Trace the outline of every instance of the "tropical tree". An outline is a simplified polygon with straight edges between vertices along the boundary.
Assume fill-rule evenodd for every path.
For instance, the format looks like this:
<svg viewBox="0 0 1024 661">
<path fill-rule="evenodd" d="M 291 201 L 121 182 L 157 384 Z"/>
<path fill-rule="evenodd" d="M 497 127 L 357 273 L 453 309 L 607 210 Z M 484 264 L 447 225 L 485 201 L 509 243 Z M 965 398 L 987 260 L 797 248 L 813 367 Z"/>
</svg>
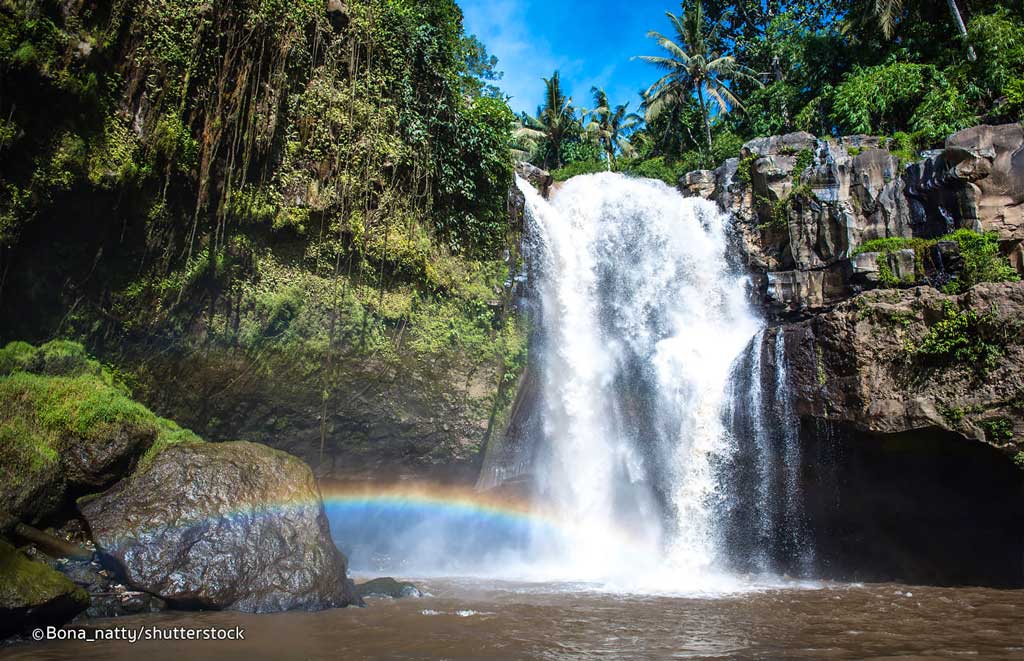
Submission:
<svg viewBox="0 0 1024 661">
<path fill-rule="evenodd" d="M 655 31 L 648 33 L 668 55 L 639 57 L 658 67 L 666 73 L 645 92 L 647 120 L 651 120 L 670 104 L 681 106 L 688 95 L 696 95 L 702 119 L 707 149 L 710 153 L 712 141 L 710 124 L 712 103 L 720 116 L 735 108 L 742 108 L 742 104 L 729 87 L 729 81 L 744 79 L 758 86 L 762 84 L 753 70 L 741 64 L 732 55 L 725 55 L 717 51 L 719 24 L 709 26 L 705 18 L 701 0 L 696 0 L 688 7 L 684 2 L 681 16 L 666 12 L 674 30 L 674 39 Z"/>
<path fill-rule="evenodd" d="M 897 22 L 904 12 L 905 0 L 862 0 L 860 10 L 860 19 L 862 23 L 865 16 L 873 18 L 881 29 L 886 38 L 890 38 L 894 35 Z M 961 38 L 966 41 L 967 37 L 967 30 L 958 6 L 955 0 L 947 0 L 948 8 Z M 969 58 L 972 62 L 976 60 L 976 55 L 972 46 L 968 45 L 967 53 Z"/>
<path fill-rule="evenodd" d="M 543 167 L 550 169 L 552 165 L 557 169 L 563 166 L 561 151 L 563 142 L 580 128 L 572 103 L 572 99 L 563 93 L 560 82 L 560 73 L 556 70 L 551 77 L 543 79 L 546 87 L 544 104 L 538 107 L 536 116 L 531 116 L 524 112 L 520 119 L 520 127 L 516 132 L 516 137 L 520 142 L 527 143 L 532 142 L 544 149 L 543 160 Z"/>
<path fill-rule="evenodd" d="M 628 110 L 628 104 L 621 104 L 612 108 L 604 90 L 594 86 L 591 90 L 594 96 L 595 109 L 590 112 L 591 122 L 585 127 L 587 132 L 595 139 L 605 152 L 609 168 L 614 166 L 616 152 L 629 156 L 634 152 L 627 135 L 639 127 L 643 120 L 640 116 Z"/>
</svg>

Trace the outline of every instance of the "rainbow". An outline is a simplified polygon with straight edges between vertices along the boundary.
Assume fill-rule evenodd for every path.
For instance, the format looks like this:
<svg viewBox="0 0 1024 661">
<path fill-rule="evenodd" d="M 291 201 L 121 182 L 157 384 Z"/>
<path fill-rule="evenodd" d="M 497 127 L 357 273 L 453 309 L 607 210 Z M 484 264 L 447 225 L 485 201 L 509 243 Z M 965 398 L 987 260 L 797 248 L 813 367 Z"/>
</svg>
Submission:
<svg viewBox="0 0 1024 661">
<path fill-rule="evenodd" d="M 356 523 L 368 514 L 380 519 L 422 516 L 426 517 L 441 516 L 500 528 L 524 530 L 531 529 L 548 532 L 564 528 L 557 519 L 524 499 L 478 492 L 470 488 L 446 486 L 427 483 L 389 483 L 359 482 L 355 483 L 320 483 L 320 492 L 298 498 L 293 495 L 267 499 L 262 502 L 252 502 L 221 510 L 199 518 L 175 518 L 159 521 L 137 519 L 122 538 L 106 540 L 106 548 L 135 543 L 143 534 L 186 529 L 220 520 L 243 519 L 292 512 L 307 512 L 322 505 L 332 523 L 332 527 L 351 518 Z"/>
<path fill-rule="evenodd" d="M 557 528 L 562 526 L 554 516 L 526 500 L 509 496 L 477 491 L 470 488 L 417 482 L 384 484 L 366 483 L 321 483 L 321 493 L 325 507 L 331 512 L 343 514 L 346 510 L 371 507 L 388 509 L 421 508 L 445 511 L 453 514 L 480 517 L 501 522 L 524 524 L 535 524 Z"/>
</svg>

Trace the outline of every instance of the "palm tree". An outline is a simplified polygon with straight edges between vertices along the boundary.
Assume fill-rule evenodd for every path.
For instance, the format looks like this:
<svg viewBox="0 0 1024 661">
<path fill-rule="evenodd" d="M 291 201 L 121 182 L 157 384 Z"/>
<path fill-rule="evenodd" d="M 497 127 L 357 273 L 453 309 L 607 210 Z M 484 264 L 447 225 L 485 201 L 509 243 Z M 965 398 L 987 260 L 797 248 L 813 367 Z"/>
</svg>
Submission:
<svg viewBox="0 0 1024 661">
<path fill-rule="evenodd" d="M 619 105 L 612 109 L 604 90 L 593 86 L 592 91 L 596 108 L 590 114 L 592 119 L 586 128 L 587 132 L 594 137 L 607 155 L 609 170 L 614 166 L 615 156 L 617 151 L 627 156 L 632 154 L 633 150 L 626 136 L 642 122 L 641 116 L 628 111 L 628 103 Z"/>
<path fill-rule="evenodd" d="M 564 95 L 561 89 L 559 72 L 555 71 L 551 77 L 543 79 L 546 86 L 545 103 L 537 109 L 537 117 L 532 117 L 524 112 L 521 118 L 521 125 L 514 136 L 523 143 L 529 142 L 546 147 L 542 167 L 549 168 L 553 156 L 555 169 L 562 167 L 561 148 L 563 142 L 578 126 L 575 110 L 572 106 L 572 99 Z"/>
<path fill-rule="evenodd" d="M 742 108 L 740 101 L 729 88 L 728 81 L 743 78 L 761 87 L 761 82 L 753 70 L 738 63 L 734 56 L 721 54 L 713 48 L 718 39 L 718 24 L 708 29 L 705 19 L 701 0 L 695 0 L 688 10 L 684 3 L 682 15 L 665 12 L 675 30 L 675 41 L 655 31 L 647 33 L 667 52 L 668 56 L 639 56 L 644 60 L 666 71 L 665 75 L 652 85 L 644 95 L 647 102 L 647 116 L 648 122 L 670 104 L 681 104 L 686 95 L 696 94 L 703 122 L 707 150 L 711 150 L 710 103 L 714 103 L 719 114 L 724 114 L 734 107 Z"/>
<path fill-rule="evenodd" d="M 876 20 L 886 38 L 891 38 L 895 31 L 896 24 L 904 9 L 905 0 L 866 0 L 861 9 L 862 15 L 866 14 Z M 947 0 L 947 5 L 961 37 L 966 41 L 968 35 L 966 27 L 961 14 L 955 0 Z M 977 59 L 973 46 L 968 45 L 967 55 L 969 60 L 973 62 Z"/>
</svg>

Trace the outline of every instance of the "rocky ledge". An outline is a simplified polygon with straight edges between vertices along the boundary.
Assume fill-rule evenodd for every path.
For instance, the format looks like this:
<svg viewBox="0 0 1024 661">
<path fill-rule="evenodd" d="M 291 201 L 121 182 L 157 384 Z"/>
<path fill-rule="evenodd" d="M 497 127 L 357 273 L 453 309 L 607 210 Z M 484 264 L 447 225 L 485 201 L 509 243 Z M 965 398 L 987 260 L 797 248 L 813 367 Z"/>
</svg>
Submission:
<svg viewBox="0 0 1024 661">
<path fill-rule="evenodd" d="M 1024 130 L 1018 123 L 999 126 L 978 126 L 950 136 L 942 150 L 921 154 L 921 160 L 903 161 L 914 156 L 896 153 L 886 139 L 860 135 L 827 140 L 803 132 L 748 141 L 738 158 L 728 160 L 716 170 L 691 172 L 680 179 L 679 188 L 685 194 L 716 200 L 722 208 L 732 213 L 739 261 L 754 273 L 757 298 L 776 314 L 791 317 L 807 316 L 890 280 L 904 287 L 933 281 L 943 267 L 941 257 L 915 261 L 914 253 L 863 251 L 864 244 L 877 239 L 935 239 L 961 228 L 996 233 L 1004 253 L 1018 271 L 1024 271 Z"/>
<path fill-rule="evenodd" d="M 1014 440 L 1024 438 L 1024 375 L 1019 367 L 1024 363 L 1024 282 L 978 284 L 960 296 L 946 295 L 930 287 L 872 291 L 837 305 L 835 309 L 800 322 L 782 326 L 797 413 L 802 417 L 847 424 L 864 433 L 890 434 L 927 429 L 953 432 L 1015 455 L 1020 446 Z"/>
</svg>

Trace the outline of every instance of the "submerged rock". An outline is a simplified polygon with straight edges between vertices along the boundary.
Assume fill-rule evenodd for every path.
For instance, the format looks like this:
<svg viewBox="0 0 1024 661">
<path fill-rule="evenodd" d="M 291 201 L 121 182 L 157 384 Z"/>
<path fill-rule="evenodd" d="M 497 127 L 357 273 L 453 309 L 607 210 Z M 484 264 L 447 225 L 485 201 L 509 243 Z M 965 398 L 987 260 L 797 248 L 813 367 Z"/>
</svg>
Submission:
<svg viewBox="0 0 1024 661">
<path fill-rule="evenodd" d="M 314 610 L 346 605 L 354 600 L 346 576 L 346 560 L 333 543 L 317 485 L 308 466 L 292 455 L 253 443 L 233 442 L 213 444 L 182 443 L 164 450 L 137 474 L 80 506 L 99 548 L 117 567 L 130 587 L 156 595 L 174 607 L 270 612 L 294 609 Z"/>
<path fill-rule="evenodd" d="M 356 593 L 360 598 L 373 597 L 403 598 L 412 597 L 422 597 L 421 592 L 413 583 L 398 581 L 390 577 L 381 577 L 356 585 L 355 589 Z"/>
<path fill-rule="evenodd" d="M 87 607 L 90 601 L 87 593 L 70 580 L 45 564 L 31 560 L 4 540 L 0 539 L 0 638 L 19 633 L 34 627 L 63 624 Z"/>
</svg>

